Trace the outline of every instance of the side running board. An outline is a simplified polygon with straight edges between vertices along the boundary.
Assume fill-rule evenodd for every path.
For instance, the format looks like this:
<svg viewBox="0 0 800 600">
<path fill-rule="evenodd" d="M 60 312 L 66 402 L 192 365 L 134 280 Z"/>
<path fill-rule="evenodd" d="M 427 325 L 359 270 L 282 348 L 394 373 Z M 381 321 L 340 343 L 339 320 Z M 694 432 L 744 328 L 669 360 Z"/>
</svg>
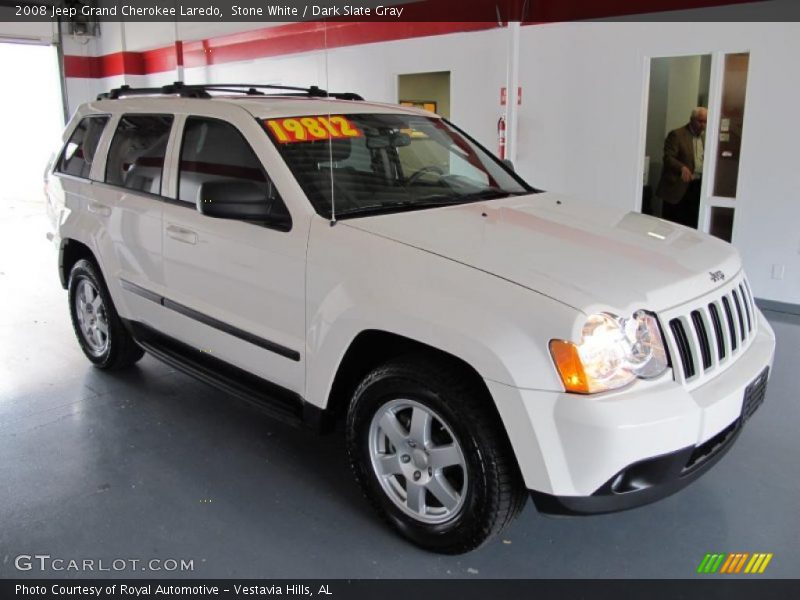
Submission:
<svg viewBox="0 0 800 600">
<path fill-rule="evenodd" d="M 161 333 L 141 323 L 133 321 L 125 321 L 126 326 L 140 346 L 150 354 L 173 367 L 221 390 L 235 397 L 268 416 L 294 426 L 306 425 L 317 431 L 322 431 L 324 411 L 305 402 L 300 395 L 261 378 Z"/>
</svg>

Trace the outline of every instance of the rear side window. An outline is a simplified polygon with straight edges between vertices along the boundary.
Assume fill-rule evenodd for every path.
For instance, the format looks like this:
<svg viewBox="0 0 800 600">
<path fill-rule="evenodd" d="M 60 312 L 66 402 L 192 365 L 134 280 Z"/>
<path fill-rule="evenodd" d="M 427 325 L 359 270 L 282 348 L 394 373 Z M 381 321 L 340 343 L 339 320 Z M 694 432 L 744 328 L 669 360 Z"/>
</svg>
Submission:
<svg viewBox="0 0 800 600">
<path fill-rule="evenodd" d="M 109 118 L 108 116 L 91 116 L 82 119 L 70 137 L 60 157 L 55 171 L 78 177 L 88 178 L 100 138 Z"/>
<path fill-rule="evenodd" d="M 161 194 L 161 187 L 165 154 L 173 119 L 172 115 L 124 115 L 120 120 L 110 146 L 106 167 L 106 183 L 123 187 L 129 189 L 154 194 Z"/>
<path fill-rule="evenodd" d="M 272 182 L 266 174 L 259 159 L 247 141 L 235 126 L 227 122 L 216 119 L 196 117 L 189 117 L 185 123 L 181 151 L 179 171 L 178 199 L 196 205 L 204 183 L 222 182 L 234 189 L 240 189 L 244 186 L 252 187 L 269 204 L 270 222 L 280 229 L 286 229 L 291 223 L 290 215 Z"/>
</svg>

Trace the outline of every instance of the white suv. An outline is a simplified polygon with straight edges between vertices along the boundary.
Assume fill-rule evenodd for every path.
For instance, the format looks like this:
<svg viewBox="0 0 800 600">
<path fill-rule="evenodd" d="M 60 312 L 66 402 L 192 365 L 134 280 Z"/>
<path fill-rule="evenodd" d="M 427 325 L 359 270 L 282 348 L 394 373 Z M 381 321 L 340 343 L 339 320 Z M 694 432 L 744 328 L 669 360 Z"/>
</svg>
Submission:
<svg viewBox="0 0 800 600">
<path fill-rule="evenodd" d="M 541 512 L 566 514 L 600 513 L 634 507 L 668 495 L 695 479 L 723 455 L 764 396 L 775 336 L 755 303 L 736 251 L 728 243 L 669 222 L 536 190 L 461 130 L 435 115 L 412 108 L 365 102 L 354 94 L 330 94 L 318 89 L 277 88 L 278 96 L 262 93 L 276 86 L 193 86 L 178 84 L 155 89 L 120 88 L 80 107 L 65 132 L 64 146 L 47 175 L 48 207 L 59 252 L 59 268 L 78 341 L 89 360 L 103 370 L 128 367 L 147 352 L 284 420 L 324 431 L 343 421 L 352 468 L 368 499 L 395 529 L 419 546 L 449 554 L 477 548 L 514 518 L 529 493 Z"/>
</svg>

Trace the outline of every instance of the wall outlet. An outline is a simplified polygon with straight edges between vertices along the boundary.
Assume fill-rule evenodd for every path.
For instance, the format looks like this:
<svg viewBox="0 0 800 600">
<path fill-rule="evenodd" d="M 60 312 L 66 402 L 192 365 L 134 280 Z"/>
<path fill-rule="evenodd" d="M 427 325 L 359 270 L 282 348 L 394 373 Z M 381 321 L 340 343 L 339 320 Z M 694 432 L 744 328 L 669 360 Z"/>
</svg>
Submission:
<svg viewBox="0 0 800 600">
<path fill-rule="evenodd" d="M 772 264 L 772 279 L 777 280 L 782 280 L 784 277 L 785 269 L 785 265 L 781 264 Z"/>
</svg>

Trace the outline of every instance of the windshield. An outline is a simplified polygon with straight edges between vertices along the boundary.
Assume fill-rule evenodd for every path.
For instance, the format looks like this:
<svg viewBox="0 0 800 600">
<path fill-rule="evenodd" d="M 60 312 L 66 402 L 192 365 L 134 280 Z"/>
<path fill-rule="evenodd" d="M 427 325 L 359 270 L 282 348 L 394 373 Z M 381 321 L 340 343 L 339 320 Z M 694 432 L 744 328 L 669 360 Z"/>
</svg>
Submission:
<svg viewBox="0 0 800 600">
<path fill-rule="evenodd" d="M 331 218 L 332 193 L 335 198 L 336 218 L 346 218 L 499 198 L 530 193 L 535 191 L 510 172 L 485 150 L 442 119 L 408 114 L 350 114 L 344 115 L 295 117 L 265 120 L 264 126 L 319 215 Z"/>
</svg>

